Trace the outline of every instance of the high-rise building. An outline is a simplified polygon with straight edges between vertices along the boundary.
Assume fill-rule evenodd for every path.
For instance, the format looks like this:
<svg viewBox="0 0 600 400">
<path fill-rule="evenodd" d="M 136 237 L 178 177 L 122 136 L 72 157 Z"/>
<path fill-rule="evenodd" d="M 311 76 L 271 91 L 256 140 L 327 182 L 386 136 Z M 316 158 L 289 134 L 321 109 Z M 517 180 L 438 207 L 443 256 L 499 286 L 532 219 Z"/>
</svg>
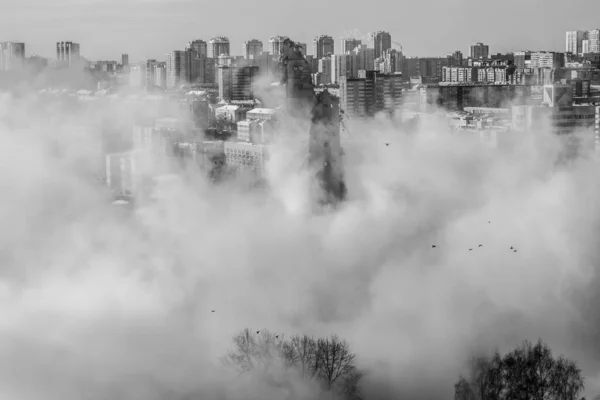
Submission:
<svg viewBox="0 0 600 400">
<path fill-rule="evenodd" d="M 216 59 L 199 56 L 198 53 L 189 52 L 189 81 L 193 84 L 211 84 L 216 83 L 216 75 L 217 61 Z"/>
<path fill-rule="evenodd" d="M 228 38 L 223 36 L 219 36 L 211 38 L 209 42 L 211 46 L 212 56 L 213 58 L 217 58 L 218 56 L 223 55 L 230 56 L 230 43 Z"/>
<path fill-rule="evenodd" d="M 254 100 L 254 90 L 253 83 L 258 74 L 259 67 L 255 66 L 236 67 L 220 66 L 218 72 L 219 99 L 226 101 Z"/>
<path fill-rule="evenodd" d="M 7 71 L 12 70 L 19 69 L 23 68 L 25 60 L 25 43 L 9 42 L 5 42 L 0 44 L 0 71 Z"/>
<path fill-rule="evenodd" d="M 362 40 L 358 39 L 350 38 L 341 38 L 340 41 L 340 51 L 339 49 L 340 54 L 345 54 L 349 52 L 352 52 L 354 49 L 362 44 Z"/>
<path fill-rule="evenodd" d="M 600 29 L 592 29 L 594 30 L 589 30 L 587 33 L 587 39 L 589 42 L 589 52 L 592 53 L 600 53 Z"/>
<path fill-rule="evenodd" d="M 590 53 L 590 41 L 587 39 L 586 39 L 582 41 L 582 52 L 583 54 L 587 54 Z"/>
<path fill-rule="evenodd" d="M 159 63 L 155 60 L 150 59 L 152 60 L 147 60 L 145 64 L 145 77 L 144 86 L 147 88 L 151 88 L 156 85 L 155 84 L 156 80 L 155 76 L 156 72 L 156 67 Z"/>
<path fill-rule="evenodd" d="M 166 65 L 167 69 L 167 88 L 172 89 L 188 82 L 189 76 L 189 62 L 190 52 L 177 50 L 167 54 L 167 61 Z"/>
<path fill-rule="evenodd" d="M 243 47 L 243 53 L 246 59 L 248 60 L 257 58 L 263 51 L 263 42 L 256 39 L 252 39 L 252 40 L 244 42 Z"/>
<path fill-rule="evenodd" d="M 578 31 L 566 31 L 566 44 L 565 51 L 568 53 L 578 54 L 582 53 L 582 44 L 583 40 L 587 39 L 587 31 L 582 31 L 576 30 Z"/>
<path fill-rule="evenodd" d="M 398 74 L 383 74 L 373 71 L 366 71 L 364 78 L 352 78 L 340 77 L 340 105 L 346 114 L 352 117 L 361 117 L 372 116 L 380 112 L 384 112 L 391 116 L 401 111 L 402 91 L 402 76 Z"/>
<path fill-rule="evenodd" d="M 479 60 L 480 59 L 484 59 L 484 60 L 489 58 L 489 46 L 484 44 L 480 42 L 479 42 L 470 47 L 470 57 L 473 59 Z"/>
<path fill-rule="evenodd" d="M 354 49 L 353 53 L 357 56 L 356 63 L 357 63 L 356 70 L 374 71 L 374 60 L 375 58 L 374 53 L 374 49 L 368 48 L 366 44 L 362 44 Z"/>
<path fill-rule="evenodd" d="M 463 55 L 461 51 L 457 50 L 451 53 L 448 53 L 447 57 L 448 61 L 448 66 L 451 67 L 461 67 L 463 63 Z"/>
<path fill-rule="evenodd" d="M 76 43 L 70 42 L 57 42 L 56 47 L 57 60 L 63 62 L 70 67 L 76 62 L 80 60 L 80 45 Z"/>
<path fill-rule="evenodd" d="M 155 78 L 154 85 L 163 89 L 167 87 L 167 70 L 166 63 L 162 62 L 157 64 L 155 67 L 154 78 Z"/>
<path fill-rule="evenodd" d="M 277 35 L 270 38 L 269 41 L 270 50 L 271 54 L 275 56 L 279 56 L 283 48 L 283 45 L 284 41 L 290 39 L 286 36 Z"/>
<path fill-rule="evenodd" d="M 313 52 L 316 59 L 320 59 L 329 55 L 334 54 L 334 40 L 331 36 L 325 35 L 321 35 L 314 38 L 313 45 Z"/>
<path fill-rule="evenodd" d="M 339 84 L 340 80 L 340 77 L 352 77 L 352 67 L 351 58 L 355 55 L 351 54 L 340 54 L 336 55 L 331 55 L 331 84 Z"/>
<path fill-rule="evenodd" d="M 129 55 L 127 54 L 122 54 L 121 58 L 122 58 L 121 64 L 123 67 L 127 67 L 129 64 Z"/>
<path fill-rule="evenodd" d="M 200 56 L 205 57 L 209 56 L 208 55 L 207 49 L 208 45 L 207 44 L 204 40 L 197 39 L 192 41 L 186 46 L 186 51 L 190 51 L 196 53 Z"/>
<path fill-rule="evenodd" d="M 130 72 L 129 76 L 130 86 L 135 87 L 144 87 L 146 80 L 146 69 L 145 65 L 141 64 L 134 64 L 130 66 Z"/>
<path fill-rule="evenodd" d="M 378 32 L 371 33 L 369 39 L 370 43 L 369 43 L 374 50 L 374 58 L 381 58 L 385 51 L 391 48 L 391 37 L 390 33 L 382 31 L 376 31 Z"/>
<path fill-rule="evenodd" d="M 318 72 L 322 74 L 321 79 L 321 84 L 330 84 L 331 82 L 332 68 L 332 58 L 330 57 L 324 57 L 318 60 Z"/>
</svg>

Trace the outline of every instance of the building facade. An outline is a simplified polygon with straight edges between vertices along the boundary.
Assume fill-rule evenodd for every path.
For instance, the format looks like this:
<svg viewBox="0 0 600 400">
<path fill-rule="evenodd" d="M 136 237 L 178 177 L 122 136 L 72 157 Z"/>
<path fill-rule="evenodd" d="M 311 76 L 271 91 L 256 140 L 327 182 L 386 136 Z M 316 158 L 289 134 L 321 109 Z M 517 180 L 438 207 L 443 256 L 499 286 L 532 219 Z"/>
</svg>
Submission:
<svg viewBox="0 0 600 400">
<path fill-rule="evenodd" d="M 180 85 L 188 83 L 189 75 L 189 62 L 190 52 L 177 50 L 168 54 L 167 57 L 166 67 L 167 71 L 167 88 L 172 89 L 180 86 Z"/>
<path fill-rule="evenodd" d="M 561 68 L 565 66 L 565 57 L 564 53 L 550 52 L 533 52 L 531 55 L 531 68 L 545 68 L 556 69 Z"/>
<path fill-rule="evenodd" d="M 256 39 L 253 39 L 248 41 L 244 42 L 243 47 L 243 53 L 246 60 L 254 59 L 261 55 L 263 51 L 263 42 Z"/>
<path fill-rule="evenodd" d="M 197 39 L 192 41 L 186 46 L 186 50 L 189 51 L 196 53 L 196 56 L 204 57 L 208 57 L 208 43 L 203 40 Z"/>
<path fill-rule="evenodd" d="M 371 33 L 369 37 L 369 43 L 374 50 L 374 58 L 380 58 L 387 50 L 391 48 L 392 40 L 391 42 L 391 37 L 390 33 L 382 31 L 376 31 L 378 32 Z"/>
<path fill-rule="evenodd" d="M 226 164 L 235 174 L 247 174 L 259 178 L 263 177 L 265 173 L 265 164 L 267 160 L 267 149 L 265 145 L 259 144 L 254 144 L 246 142 L 233 142 L 227 141 L 224 145 Z"/>
<path fill-rule="evenodd" d="M 314 38 L 313 43 L 313 54 L 316 59 L 320 59 L 326 56 L 334 54 L 335 47 L 334 43 L 334 39 L 330 36 L 326 35 L 321 35 Z"/>
<path fill-rule="evenodd" d="M 230 56 L 230 43 L 228 38 L 223 36 L 217 36 L 219 37 L 214 37 L 210 39 L 211 54 L 212 58 L 217 58 L 221 55 Z"/>
<path fill-rule="evenodd" d="M 258 75 L 259 69 L 257 66 L 234 67 L 220 66 L 218 72 L 219 98 L 225 101 L 233 101 L 254 100 L 254 81 Z"/>
<path fill-rule="evenodd" d="M 289 39 L 287 36 L 277 35 L 272 37 L 269 40 L 269 45 L 270 53 L 275 56 L 279 56 L 283 48 L 283 45 L 284 41 Z"/>
<path fill-rule="evenodd" d="M 347 54 L 348 52 L 352 52 L 354 49 L 362 44 L 362 40 L 353 38 L 341 38 L 340 41 L 340 45 L 339 54 Z"/>
<path fill-rule="evenodd" d="M 470 57 L 473 59 L 479 60 L 480 59 L 484 59 L 484 60 L 489 58 L 489 46 L 484 44 L 480 42 L 479 42 L 470 47 Z"/>
<path fill-rule="evenodd" d="M 25 44 L 16 42 L 4 42 L 0 44 L 0 71 L 6 71 L 22 69 L 25 63 Z"/>
<path fill-rule="evenodd" d="M 587 31 L 582 31 L 576 30 L 578 31 L 567 31 L 566 36 L 565 51 L 568 53 L 577 54 L 581 54 L 583 51 L 583 46 L 582 48 L 583 40 L 587 39 Z"/>
<path fill-rule="evenodd" d="M 600 29 L 598 29 L 588 30 L 587 35 L 588 47 L 587 51 L 584 51 L 584 53 L 600 53 Z"/>
<path fill-rule="evenodd" d="M 382 74 L 375 71 L 367 71 L 364 78 L 354 78 L 340 77 L 340 108 L 351 118 L 357 118 L 370 117 L 380 112 L 384 112 L 392 117 L 401 111 L 402 103 L 402 76 L 395 74 Z"/>
<path fill-rule="evenodd" d="M 56 50 L 57 60 L 63 62 L 70 67 L 80 59 L 80 45 L 76 43 L 70 42 L 57 42 L 56 46 Z"/>
</svg>

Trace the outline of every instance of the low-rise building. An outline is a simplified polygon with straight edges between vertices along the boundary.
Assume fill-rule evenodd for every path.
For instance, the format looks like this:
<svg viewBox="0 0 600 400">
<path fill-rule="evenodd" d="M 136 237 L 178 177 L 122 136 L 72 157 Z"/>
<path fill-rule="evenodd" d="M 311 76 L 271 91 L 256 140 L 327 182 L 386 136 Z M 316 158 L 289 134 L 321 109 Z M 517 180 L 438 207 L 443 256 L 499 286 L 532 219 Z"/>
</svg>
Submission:
<svg viewBox="0 0 600 400">
<path fill-rule="evenodd" d="M 233 172 L 237 174 L 247 174 L 259 178 L 263 177 L 265 172 L 265 163 L 267 159 L 267 155 L 266 146 L 262 144 L 255 144 L 244 142 L 225 142 L 224 147 L 227 166 Z"/>
</svg>

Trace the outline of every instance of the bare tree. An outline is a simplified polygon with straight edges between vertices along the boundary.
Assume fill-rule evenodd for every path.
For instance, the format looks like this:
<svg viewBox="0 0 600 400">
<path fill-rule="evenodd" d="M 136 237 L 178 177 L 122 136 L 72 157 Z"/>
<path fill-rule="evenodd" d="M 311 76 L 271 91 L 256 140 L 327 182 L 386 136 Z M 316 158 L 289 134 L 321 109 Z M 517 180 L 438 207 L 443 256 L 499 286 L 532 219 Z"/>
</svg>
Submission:
<svg viewBox="0 0 600 400">
<path fill-rule="evenodd" d="M 300 372 L 302 379 L 310 379 L 314 378 L 318 371 L 317 366 L 317 341 L 311 337 L 304 335 L 294 335 L 286 344 L 289 348 L 290 355 L 289 359 L 292 364 L 293 365 L 297 366 Z"/>
<path fill-rule="evenodd" d="M 335 334 L 329 338 L 317 340 L 316 349 L 316 356 L 315 363 L 317 375 L 324 381 L 328 391 L 332 391 L 333 387 L 340 381 L 355 371 L 355 354 L 351 353 L 347 342 L 340 340 Z"/>
<path fill-rule="evenodd" d="M 249 328 L 244 330 L 233 337 L 234 347 L 224 359 L 224 363 L 235 368 L 240 372 L 245 372 L 258 369 L 263 371 L 277 361 L 281 351 L 282 344 L 273 333 L 266 330 L 262 330 L 257 333 L 250 332 Z"/>
</svg>

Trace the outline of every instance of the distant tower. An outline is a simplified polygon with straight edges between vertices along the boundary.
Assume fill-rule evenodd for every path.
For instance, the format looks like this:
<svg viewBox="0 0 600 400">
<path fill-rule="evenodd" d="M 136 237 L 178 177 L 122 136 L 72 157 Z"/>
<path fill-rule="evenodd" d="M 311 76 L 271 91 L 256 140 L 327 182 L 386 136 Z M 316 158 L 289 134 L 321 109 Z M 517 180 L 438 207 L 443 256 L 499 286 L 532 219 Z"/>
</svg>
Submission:
<svg viewBox="0 0 600 400">
<path fill-rule="evenodd" d="M 167 75 L 166 80 L 167 88 L 174 88 L 189 82 L 189 60 L 190 60 L 188 51 L 184 51 L 176 50 L 178 51 L 173 51 L 167 55 L 166 70 Z"/>
<path fill-rule="evenodd" d="M 269 41 L 270 50 L 272 55 L 276 56 L 280 55 L 281 52 L 283 48 L 284 41 L 290 39 L 286 36 L 277 35 L 270 38 Z"/>
<path fill-rule="evenodd" d="M 371 46 L 374 50 L 374 57 L 375 59 L 379 58 L 383 56 L 387 50 L 391 48 L 391 37 L 390 33 L 383 31 L 378 31 L 371 34 L 370 37 Z"/>
<path fill-rule="evenodd" d="M 195 52 L 197 56 L 203 57 L 207 57 L 207 47 L 208 47 L 207 43 L 203 40 L 198 39 L 191 42 L 186 46 L 186 50 L 189 51 Z"/>
<path fill-rule="evenodd" d="M 211 46 L 212 54 L 212 58 L 216 58 L 221 55 L 230 56 L 230 43 L 228 38 L 223 36 L 219 36 L 211 39 L 209 42 Z"/>
<path fill-rule="evenodd" d="M 484 60 L 489 58 L 489 46 L 480 42 L 473 45 L 470 48 L 470 57 L 473 59 L 479 60 L 480 59 L 484 59 Z"/>
<path fill-rule="evenodd" d="M 129 64 L 129 55 L 127 54 L 122 54 L 122 61 L 121 63 L 123 67 L 127 67 Z"/>
<path fill-rule="evenodd" d="M 341 144 L 340 137 L 340 120 L 339 99 L 329 94 L 327 90 L 319 94 L 315 94 L 311 78 L 310 66 L 297 45 L 286 39 L 280 61 L 283 68 L 283 77 L 281 82 L 285 84 L 287 101 L 286 107 L 288 115 L 295 119 L 294 124 L 302 129 L 309 128 L 309 141 L 308 156 L 309 166 L 316 171 L 315 180 L 319 203 L 323 205 L 335 205 L 346 198 L 346 187 L 344 182 Z"/>
<path fill-rule="evenodd" d="M 313 49 L 315 59 L 320 59 L 328 55 L 334 54 L 334 40 L 331 36 L 325 35 L 321 35 L 314 38 L 313 45 Z"/>
<path fill-rule="evenodd" d="M 25 60 L 25 43 L 9 42 L 5 42 L 0 44 L 0 71 L 7 71 L 12 70 L 19 69 L 23 68 Z"/>
<path fill-rule="evenodd" d="M 73 66 L 73 63 L 79 60 L 80 54 L 80 45 L 76 43 L 70 42 L 57 42 L 56 46 L 57 60 L 66 62 L 69 67 Z"/>
<path fill-rule="evenodd" d="M 354 49 L 362 44 L 362 40 L 351 38 L 343 38 L 341 39 L 340 40 L 340 54 L 345 54 L 354 50 Z"/>
<path fill-rule="evenodd" d="M 246 59 L 255 59 L 262 54 L 263 50 L 263 42 L 256 39 L 252 39 L 252 40 L 244 42 L 243 47 L 243 53 Z"/>
<path fill-rule="evenodd" d="M 587 31 L 566 31 L 566 43 L 565 52 L 575 54 L 580 54 L 583 52 L 582 45 L 583 40 L 587 39 Z"/>
</svg>

